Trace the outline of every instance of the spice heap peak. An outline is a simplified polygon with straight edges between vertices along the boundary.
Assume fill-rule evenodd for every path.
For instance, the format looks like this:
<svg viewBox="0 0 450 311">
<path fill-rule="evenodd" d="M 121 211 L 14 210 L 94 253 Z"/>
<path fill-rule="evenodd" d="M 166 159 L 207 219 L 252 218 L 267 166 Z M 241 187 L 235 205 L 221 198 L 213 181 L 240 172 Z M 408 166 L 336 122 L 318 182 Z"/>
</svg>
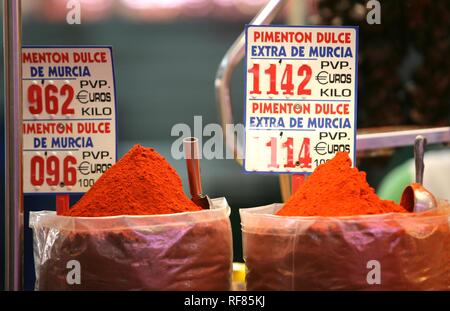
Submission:
<svg viewBox="0 0 450 311">
<path fill-rule="evenodd" d="M 141 215 L 168 214 L 202 210 L 196 205 L 184 194 L 180 177 L 172 166 L 159 154 L 153 149 L 135 145 L 131 150 L 101 176 L 89 191 L 70 209 L 62 215 L 67 216 L 76 216 L 91 217 L 125 215 Z"/>
<path fill-rule="evenodd" d="M 407 212 L 403 207 L 391 201 L 385 200 L 381 200 L 376 194 L 374 190 L 366 181 L 366 173 L 351 167 L 351 160 L 346 152 L 338 152 L 334 158 L 324 164 L 317 167 L 313 173 L 307 178 L 305 182 L 287 202 L 282 209 L 278 211 L 277 215 L 286 216 L 347 216 L 373 214 L 380 214 L 394 212 Z"/>
</svg>

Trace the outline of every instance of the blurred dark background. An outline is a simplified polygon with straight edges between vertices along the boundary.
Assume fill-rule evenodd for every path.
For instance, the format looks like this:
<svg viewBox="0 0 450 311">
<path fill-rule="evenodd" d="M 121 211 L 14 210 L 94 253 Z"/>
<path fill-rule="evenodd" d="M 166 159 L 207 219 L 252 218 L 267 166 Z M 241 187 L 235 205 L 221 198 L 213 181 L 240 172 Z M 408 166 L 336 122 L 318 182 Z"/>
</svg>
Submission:
<svg viewBox="0 0 450 311">
<path fill-rule="evenodd" d="M 113 45 L 116 78 L 118 113 L 119 155 L 123 154 L 135 143 L 154 147 L 173 164 L 187 185 L 184 161 L 171 159 L 170 149 L 175 137 L 171 137 L 171 127 L 179 122 L 192 126 L 196 115 L 203 117 L 203 125 L 220 122 L 214 94 L 214 77 L 220 61 L 229 47 L 265 1 L 188 0 L 182 1 L 83 0 L 81 25 L 68 25 L 65 20 L 66 0 L 23 0 L 24 11 L 23 30 L 23 45 Z M 381 25 L 367 25 L 365 1 L 327 0 L 303 1 L 300 7 L 297 0 L 291 2 L 276 23 L 282 24 L 299 18 L 310 24 L 360 25 L 358 128 L 385 126 L 413 125 L 430 126 L 448 125 L 450 120 L 450 2 L 418 0 L 404 1 L 381 1 Z M 225 196 L 232 208 L 235 261 L 242 261 L 242 256 L 238 208 L 281 202 L 278 177 L 266 175 L 243 175 L 239 165 L 232 160 L 202 160 L 202 172 L 204 191 L 213 197 Z M 376 187 L 386 173 L 412 155 L 410 147 L 378 157 L 366 157 L 358 159 L 358 166 L 368 172 L 369 182 Z M 34 281 L 31 237 L 27 216 L 30 210 L 55 209 L 54 196 L 25 196 L 25 289 L 32 289 Z M 236 122 L 242 123 L 244 80 L 243 66 L 239 65 L 235 72 L 232 83 L 232 96 Z M 1 165 L 2 174 L 0 191 L 2 206 L 4 201 L 4 166 Z M 4 163 L 4 126 L 1 127 L 1 162 Z M 1 96 L 0 120 L 3 120 L 3 96 Z M 291 11 L 301 8 L 302 14 Z M 79 199 L 72 196 L 72 203 Z"/>
</svg>

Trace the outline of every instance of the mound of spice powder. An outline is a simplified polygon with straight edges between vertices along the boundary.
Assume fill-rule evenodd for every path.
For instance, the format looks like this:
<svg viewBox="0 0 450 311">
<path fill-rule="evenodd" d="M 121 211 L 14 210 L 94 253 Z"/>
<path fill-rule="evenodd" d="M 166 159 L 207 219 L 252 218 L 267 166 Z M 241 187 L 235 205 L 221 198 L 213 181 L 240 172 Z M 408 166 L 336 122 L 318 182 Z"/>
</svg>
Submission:
<svg viewBox="0 0 450 311">
<path fill-rule="evenodd" d="M 393 212 L 408 212 L 403 207 L 392 201 L 382 200 L 377 196 L 374 190 L 366 181 L 366 173 L 351 167 L 351 160 L 347 152 L 338 152 L 333 159 L 317 167 L 314 171 L 294 194 L 277 213 L 277 215 L 286 216 L 345 216 L 388 213 Z"/>
<path fill-rule="evenodd" d="M 91 217 L 125 215 L 143 215 L 166 214 L 201 210 L 201 208 L 194 204 L 184 193 L 181 180 L 174 168 L 159 154 L 153 149 L 135 145 L 131 150 L 101 176 L 87 193 L 71 208 L 63 213 L 64 216 L 76 216 Z"/>
</svg>

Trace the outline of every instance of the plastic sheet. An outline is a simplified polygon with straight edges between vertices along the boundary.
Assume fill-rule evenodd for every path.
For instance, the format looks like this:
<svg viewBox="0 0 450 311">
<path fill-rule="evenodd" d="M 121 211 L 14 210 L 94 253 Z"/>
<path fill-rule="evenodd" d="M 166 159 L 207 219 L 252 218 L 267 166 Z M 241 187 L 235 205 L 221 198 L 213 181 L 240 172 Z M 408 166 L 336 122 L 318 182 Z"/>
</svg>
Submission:
<svg viewBox="0 0 450 311">
<path fill-rule="evenodd" d="M 437 211 L 418 214 L 390 214 L 344 217 L 285 217 L 273 215 L 283 206 L 278 204 L 240 210 L 243 238 L 244 257 L 247 269 L 246 282 L 247 290 L 450 290 L 450 208 L 448 203 L 442 201 Z"/>
<path fill-rule="evenodd" d="M 73 217 L 57 216 L 53 211 L 30 212 L 30 226 L 33 230 L 35 269 L 36 267 L 36 290 L 229 290 L 231 286 L 232 258 L 232 242 L 231 227 L 229 219 L 230 209 L 224 198 L 213 199 L 213 209 L 203 211 L 165 215 L 139 216 L 86 217 Z M 79 272 L 79 279 L 73 275 Z"/>
</svg>

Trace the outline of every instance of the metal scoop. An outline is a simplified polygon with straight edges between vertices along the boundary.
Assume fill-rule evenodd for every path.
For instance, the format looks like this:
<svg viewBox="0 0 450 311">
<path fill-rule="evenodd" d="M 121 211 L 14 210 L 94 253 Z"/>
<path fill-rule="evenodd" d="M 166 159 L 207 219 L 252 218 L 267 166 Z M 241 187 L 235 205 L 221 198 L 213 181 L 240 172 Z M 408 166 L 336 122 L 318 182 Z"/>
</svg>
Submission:
<svg viewBox="0 0 450 311">
<path fill-rule="evenodd" d="M 204 209 L 209 209 L 212 205 L 210 198 L 206 195 L 202 193 L 202 188 L 200 171 L 199 154 L 199 148 L 198 139 L 194 137 L 189 137 L 184 139 L 183 140 L 183 145 L 185 156 L 188 176 L 190 192 L 193 202 Z"/>
<path fill-rule="evenodd" d="M 424 151 L 426 143 L 426 138 L 420 135 L 415 138 L 414 150 L 415 166 L 415 183 L 411 184 L 405 188 L 402 194 L 400 203 L 404 208 L 410 212 L 416 212 L 416 213 L 432 209 L 437 207 L 437 201 L 433 194 L 425 188 L 423 187 L 424 161 Z"/>
</svg>

